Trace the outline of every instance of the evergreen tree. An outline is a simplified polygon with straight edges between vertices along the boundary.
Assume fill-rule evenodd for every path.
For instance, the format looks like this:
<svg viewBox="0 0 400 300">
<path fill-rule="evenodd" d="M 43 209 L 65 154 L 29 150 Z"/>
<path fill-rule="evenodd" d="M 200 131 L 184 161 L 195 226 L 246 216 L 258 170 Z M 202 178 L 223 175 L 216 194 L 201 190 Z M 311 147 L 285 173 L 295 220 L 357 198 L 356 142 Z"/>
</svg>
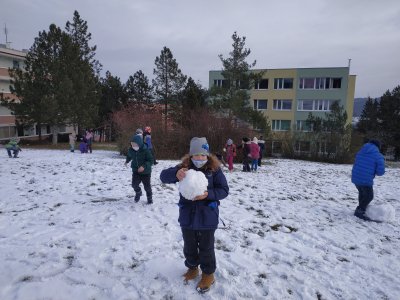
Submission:
<svg viewBox="0 0 400 300">
<path fill-rule="evenodd" d="M 75 127 L 90 127 L 95 125 L 96 117 L 98 113 L 100 93 L 98 89 L 99 73 L 102 65 L 94 58 L 95 54 L 96 46 L 88 46 L 92 36 L 88 31 L 87 22 L 81 19 L 79 13 L 75 10 L 72 22 L 68 21 L 65 28 L 71 39 L 75 48 L 69 59 L 68 67 L 65 71 L 67 72 L 72 84 L 71 94 L 68 102 L 67 109 L 69 116 L 69 123 Z"/>
<path fill-rule="evenodd" d="M 380 100 L 378 118 L 380 122 L 380 126 L 381 134 L 383 137 L 383 142 L 388 146 L 393 146 L 395 149 L 395 158 L 398 159 L 400 158 L 400 86 L 396 86 L 392 91 L 386 91 L 383 95 Z"/>
<path fill-rule="evenodd" d="M 315 158 L 319 156 L 319 152 L 321 151 L 323 156 L 329 159 L 333 159 L 338 162 L 347 160 L 349 155 L 351 136 L 351 124 L 347 124 L 347 113 L 343 106 L 337 101 L 331 104 L 330 111 L 325 113 L 325 117 L 316 116 L 310 113 L 306 121 L 310 126 L 311 131 L 308 135 L 308 138 L 311 143 L 311 153 Z"/>
<path fill-rule="evenodd" d="M 168 108 L 168 104 L 175 96 L 175 99 L 184 86 L 186 81 L 186 76 L 182 74 L 181 70 L 180 70 L 176 61 L 173 57 L 172 53 L 168 47 L 164 47 L 159 57 L 156 56 L 155 63 L 156 68 L 153 69 L 153 73 L 155 77 L 152 82 L 156 93 L 159 99 L 164 102 L 165 108 L 164 114 L 165 114 L 165 130 L 167 133 Z"/>
<path fill-rule="evenodd" d="M 186 84 L 185 88 L 181 91 L 175 101 L 170 101 L 170 112 L 173 119 L 181 124 L 181 126 L 191 129 L 191 124 L 193 124 L 191 119 L 194 113 L 198 112 L 202 109 L 207 107 L 206 99 L 207 97 L 207 91 L 201 87 L 201 85 L 196 83 L 191 77 L 189 77 Z"/>
<path fill-rule="evenodd" d="M 372 137 L 378 135 L 379 129 L 379 119 L 378 121 L 379 105 L 377 99 L 373 99 L 369 97 L 366 102 L 364 106 L 363 110 L 361 114 L 360 119 L 357 125 L 357 130 L 362 133 L 366 134 Z"/>
<path fill-rule="evenodd" d="M 53 24 L 51 24 L 48 32 L 41 31 L 26 56 L 25 65 L 25 69 L 10 69 L 11 83 L 10 89 L 13 94 L 17 96 L 19 100 L 7 100 L 3 101 L 3 105 L 9 107 L 17 117 L 21 121 L 26 124 L 32 124 L 36 123 L 39 129 L 39 139 L 41 139 L 41 133 L 40 129 L 42 124 L 47 124 L 55 128 L 63 123 L 66 117 L 64 109 L 68 98 L 71 86 L 71 82 L 68 77 L 64 72 L 66 67 L 69 54 L 73 47 L 70 38 L 60 28 Z M 56 142 L 56 131 L 53 131 L 53 141 Z"/>
<path fill-rule="evenodd" d="M 138 70 L 134 75 L 129 77 L 125 85 L 126 89 L 126 92 L 130 102 L 133 102 L 145 104 L 151 104 L 153 97 L 153 87 L 149 84 L 149 80 L 141 70 Z"/>
<path fill-rule="evenodd" d="M 101 95 L 99 111 L 99 118 L 104 122 L 108 122 L 110 119 L 112 113 L 122 108 L 127 102 L 128 97 L 124 86 L 121 82 L 120 78 L 113 75 L 107 70 L 105 78 L 101 79 L 100 85 L 101 87 Z"/>
<path fill-rule="evenodd" d="M 87 21 L 82 20 L 78 11 L 74 11 L 73 22 L 67 21 L 65 28 L 67 32 L 71 37 L 74 44 L 78 45 L 80 52 L 80 58 L 85 61 L 89 63 L 91 68 L 98 77 L 102 66 L 99 61 L 94 58 L 97 47 L 96 45 L 92 46 L 88 46 L 91 39 L 91 34 L 88 29 Z"/>
<path fill-rule="evenodd" d="M 235 31 L 232 37 L 233 41 L 232 45 L 233 49 L 229 54 L 229 58 L 224 58 L 222 54 L 218 55 L 221 61 L 223 66 L 222 76 L 225 78 L 226 82 L 225 86 L 218 88 L 214 88 L 210 91 L 213 98 L 213 106 L 218 109 L 227 109 L 229 114 L 234 115 L 252 124 L 256 128 L 260 129 L 264 135 L 268 135 L 270 126 L 267 117 L 261 112 L 253 109 L 250 103 L 250 91 L 255 82 L 259 80 L 264 75 L 260 72 L 252 72 L 251 69 L 256 65 L 256 61 L 249 64 L 246 60 L 251 53 L 250 49 L 245 48 L 246 37 L 240 37 Z"/>
</svg>

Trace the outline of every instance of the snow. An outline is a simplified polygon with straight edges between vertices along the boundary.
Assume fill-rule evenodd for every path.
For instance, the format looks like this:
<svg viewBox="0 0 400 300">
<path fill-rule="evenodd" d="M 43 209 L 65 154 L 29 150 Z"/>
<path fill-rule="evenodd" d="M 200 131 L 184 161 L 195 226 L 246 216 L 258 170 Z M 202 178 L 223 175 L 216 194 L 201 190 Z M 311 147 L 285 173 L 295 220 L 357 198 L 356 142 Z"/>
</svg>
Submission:
<svg viewBox="0 0 400 300">
<path fill-rule="evenodd" d="M 179 191 L 185 199 L 192 200 L 196 197 L 204 194 L 205 191 L 207 191 L 208 181 L 206 177 L 202 172 L 194 170 L 191 169 L 186 172 L 184 177 L 182 181 L 178 183 L 179 189 L 178 188 Z"/>
<path fill-rule="evenodd" d="M 147 205 L 144 195 L 138 204 L 133 201 L 134 193 L 130 185 L 131 169 L 124 166 L 125 158 L 113 152 L 96 151 L 92 154 L 71 153 L 67 151 L 25 149 L 17 159 L 9 159 L 5 152 L 0 157 L 0 299 L 227 299 L 400 299 L 400 272 L 399 187 L 400 169 L 387 168 L 385 176 L 375 178 L 373 205 L 389 205 L 398 212 L 385 223 L 365 222 L 353 216 L 359 194 L 350 181 L 351 165 L 334 165 L 293 160 L 271 159 L 255 173 L 241 173 L 239 165 L 235 165 L 235 172 L 226 174 L 231 194 L 221 202 L 220 215 L 226 225 L 221 224 L 215 235 L 217 264 L 216 283 L 206 295 L 199 295 L 195 289 L 196 281 L 184 286 L 181 275 L 185 272 L 181 232 L 178 223 L 178 185 L 163 185 L 159 179 L 160 170 L 176 165 L 178 161 L 161 161 L 152 170 L 153 205 Z"/>
<path fill-rule="evenodd" d="M 383 204 L 379 205 L 370 205 L 368 206 L 366 211 L 366 215 L 373 220 L 384 222 L 390 222 L 395 220 L 395 209 L 392 205 L 388 204 Z"/>
</svg>

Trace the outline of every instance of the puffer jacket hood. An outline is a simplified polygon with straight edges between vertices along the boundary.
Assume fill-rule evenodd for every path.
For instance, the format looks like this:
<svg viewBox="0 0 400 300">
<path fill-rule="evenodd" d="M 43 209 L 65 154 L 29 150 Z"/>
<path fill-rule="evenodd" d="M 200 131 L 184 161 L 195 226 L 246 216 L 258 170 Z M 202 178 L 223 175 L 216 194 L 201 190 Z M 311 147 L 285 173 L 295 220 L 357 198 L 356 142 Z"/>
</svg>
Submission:
<svg viewBox="0 0 400 300">
<path fill-rule="evenodd" d="M 143 141 L 143 137 L 140 135 L 134 135 L 131 140 L 131 142 L 133 142 L 137 144 L 138 144 L 139 148 L 142 149 L 144 144 Z"/>
</svg>

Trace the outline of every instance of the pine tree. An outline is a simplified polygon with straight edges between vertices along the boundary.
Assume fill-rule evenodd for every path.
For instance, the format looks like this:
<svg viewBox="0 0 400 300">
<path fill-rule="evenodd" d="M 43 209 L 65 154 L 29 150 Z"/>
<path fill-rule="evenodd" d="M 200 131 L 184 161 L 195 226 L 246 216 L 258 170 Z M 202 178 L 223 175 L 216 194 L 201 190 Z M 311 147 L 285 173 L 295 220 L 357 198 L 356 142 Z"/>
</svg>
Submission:
<svg viewBox="0 0 400 300">
<path fill-rule="evenodd" d="M 380 130 L 382 134 L 384 143 L 388 146 L 393 146 L 395 149 L 395 158 L 398 159 L 400 158 L 400 86 L 396 86 L 392 91 L 386 91 L 380 99 L 378 118 L 380 122 Z"/>
<path fill-rule="evenodd" d="M 11 109 L 20 121 L 26 124 L 32 124 L 36 123 L 39 129 L 39 139 L 41 139 L 41 133 L 40 129 L 42 124 L 47 124 L 55 128 L 63 123 L 66 117 L 64 108 L 71 87 L 71 83 L 65 72 L 67 56 L 72 46 L 71 39 L 60 28 L 53 24 L 51 24 L 48 32 L 41 31 L 26 56 L 25 65 L 25 69 L 10 69 L 10 75 L 12 79 L 10 88 L 12 93 L 17 96 L 19 100 L 10 100 L 3 101 L 3 104 Z M 56 131 L 53 131 L 53 142 L 57 142 L 57 138 Z"/>
<path fill-rule="evenodd" d="M 219 109 L 227 109 L 230 115 L 234 115 L 252 124 L 256 128 L 260 129 L 264 135 L 268 135 L 270 126 L 267 117 L 261 112 L 253 109 L 250 104 L 250 91 L 255 82 L 261 78 L 264 73 L 258 72 L 258 73 L 250 71 L 256 64 L 256 60 L 248 64 L 246 60 L 251 53 L 250 49 L 245 48 L 246 37 L 240 37 L 235 31 L 232 37 L 233 41 L 232 45 L 233 49 L 229 54 L 229 58 L 224 58 L 222 54 L 219 55 L 223 68 L 222 75 L 226 81 L 226 85 L 220 88 L 212 88 L 210 92 L 213 97 L 213 107 Z"/>
<path fill-rule="evenodd" d="M 379 122 L 378 118 L 379 108 L 379 103 L 377 99 L 373 99 L 369 97 L 366 102 L 364 106 L 363 110 L 361 114 L 360 119 L 357 125 L 357 130 L 362 133 L 366 134 L 371 137 L 377 136 L 379 131 Z"/>
<path fill-rule="evenodd" d="M 179 69 L 178 64 L 174 58 L 169 48 L 164 47 L 159 57 L 156 57 L 155 62 L 156 68 L 153 69 L 153 73 L 155 77 L 152 82 L 156 93 L 160 100 L 164 102 L 165 109 L 164 114 L 165 128 L 165 132 L 167 132 L 168 108 L 169 101 L 173 100 L 173 98 L 177 96 L 184 86 L 186 81 L 186 76 L 181 73 L 183 72 Z"/>
<path fill-rule="evenodd" d="M 129 77 L 125 85 L 126 91 L 130 102 L 145 104 L 151 104 L 153 97 L 153 87 L 149 84 L 149 80 L 141 70 L 138 70 L 134 75 Z"/>
<path fill-rule="evenodd" d="M 121 82 L 120 78 L 112 75 L 108 70 L 105 77 L 106 78 L 102 78 L 100 83 L 101 89 L 101 95 L 99 112 L 99 116 L 103 121 L 108 122 L 110 119 L 112 113 L 122 108 L 127 102 L 128 97 L 124 86 Z"/>
<path fill-rule="evenodd" d="M 69 115 L 69 123 L 75 127 L 90 127 L 95 124 L 99 105 L 100 93 L 98 89 L 99 73 L 102 65 L 94 58 L 95 54 L 96 46 L 88 46 L 92 36 L 88 31 L 87 22 L 81 19 L 79 13 L 75 10 L 72 22 L 68 21 L 65 28 L 73 43 L 74 47 L 69 58 L 68 67 L 66 71 L 72 83 L 71 93 L 68 104 L 66 108 Z"/>
</svg>

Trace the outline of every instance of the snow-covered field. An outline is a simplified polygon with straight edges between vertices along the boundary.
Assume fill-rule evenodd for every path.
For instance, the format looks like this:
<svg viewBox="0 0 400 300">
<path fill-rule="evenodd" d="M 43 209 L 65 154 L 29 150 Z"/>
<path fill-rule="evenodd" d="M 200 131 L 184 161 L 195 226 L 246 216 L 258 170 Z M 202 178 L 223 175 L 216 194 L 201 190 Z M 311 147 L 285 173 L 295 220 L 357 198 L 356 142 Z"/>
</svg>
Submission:
<svg viewBox="0 0 400 300">
<path fill-rule="evenodd" d="M 390 204 L 396 211 L 396 218 L 390 222 L 376 223 L 361 221 L 352 215 L 357 203 L 357 191 L 350 181 L 351 165 L 334 165 L 291 160 L 272 159 L 256 173 L 241 173 L 238 164 L 234 173 L 226 174 L 230 188 L 230 196 L 221 202 L 220 214 L 227 227 L 216 230 L 216 252 L 217 260 L 216 283 L 207 295 L 199 295 L 195 290 L 196 282 L 183 286 L 181 276 L 185 270 L 182 250 L 183 243 L 177 219 L 178 186 L 174 185 L 163 185 L 159 179 L 160 170 L 175 165 L 178 161 L 162 161 L 153 168 L 152 183 L 154 204 L 148 207 L 144 195 L 139 203 L 133 203 L 134 193 L 130 185 L 131 169 L 124 167 L 124 158 L 113 152 L 99 151 L 89 154 L 71 153 L 67 151 L 35 150 L 25 149 L 18 159 L 8 159 L 4 149 L 0 159 L 0 299 L 270 299 L 400 299 L 400 230 L 399 226 L 400 204 L 400 169 L 388 168 L 385 176 L 375 179 L 375 199 L 372 204 Z"/>
</svg>

